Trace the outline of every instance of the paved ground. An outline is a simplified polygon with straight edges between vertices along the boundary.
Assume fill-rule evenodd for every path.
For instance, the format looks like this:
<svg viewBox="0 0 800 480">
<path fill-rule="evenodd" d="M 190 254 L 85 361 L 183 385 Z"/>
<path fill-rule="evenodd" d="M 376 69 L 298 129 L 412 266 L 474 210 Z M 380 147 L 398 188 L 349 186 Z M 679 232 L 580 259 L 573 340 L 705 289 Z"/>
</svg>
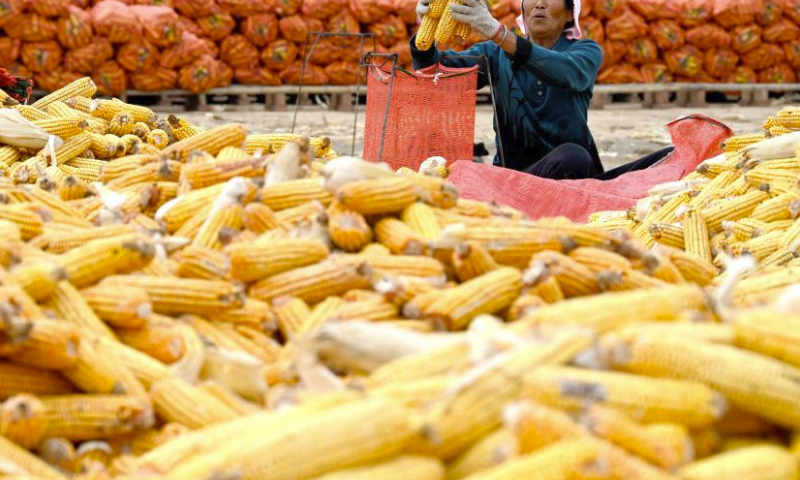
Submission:
<svg viewBox="0 0 800 480">
<path fill-rule="evenodd" d="M 738 133 L 758 131 L 764 119 L 775 112 L 781 106 L 761 107 L 716 106 L 700 110 L 677 108 L 654 110 L 642 109 L 632 105 L 614 104 L 604 110 L 594 110 L 590 112 L 590 126 L 598 144 L 604 164 L 609 168 L 640 158 L 669 144 L 669 138 L 664 128 L 665 124 L 681 116 L 694 113 L 702 113 L 716 118 L 726 123 Z M 349 154 L 352 147 L 353 113 L 334 112 L 310 108 L 300 111 L 297 120 L 297 133 L 331 136 L 337 151 L 341 154 Z M 254 132 L 289 132 L 292 126 L 293 112 L 196 112 L 184 114 L 187 118 L 202 125 L 211 126 L 233 121 L 243 122 Z M 494 134 L 492 130 L 492 112 L 490 106 L 479 106 L 476 121 L 475 142 L 484 142 L 494 156 Z M 359 117 L 356 144 L 356 155 L 360 153 L 363 143 L 363 105 Z"/>
</svg>

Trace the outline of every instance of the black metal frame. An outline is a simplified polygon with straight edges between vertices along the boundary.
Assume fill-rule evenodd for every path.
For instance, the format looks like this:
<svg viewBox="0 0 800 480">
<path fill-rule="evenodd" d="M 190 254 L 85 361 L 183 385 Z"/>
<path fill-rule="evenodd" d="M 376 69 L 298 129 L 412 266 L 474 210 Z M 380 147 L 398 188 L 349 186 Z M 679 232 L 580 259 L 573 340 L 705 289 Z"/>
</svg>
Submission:
<svg viewBox="0 0 800 480">
<path fill-rule="evenodd" d="M 297 118 L 300 107 L 306 67 L 317 45 L 322 38 L 338 37 L 339 38 L 359 38 L 358 58 L 361 59 L 364 46 L 364 40 L 369 37 L 372 41 L 373 52 L 377 47 L 377 43 L 373 33 L 357 33 L 311 32 L 307 32 L 306 39 L 303 48 L 303 60 L 297 94 L 297 99 L 293 119 L 291 133 L 294 133 L 296 126 Z M 360 69 L 357 78 L 356 95 L 354 103 L 354 122 L 351 151 L 351 156 L 355 156 L 355 150 L 357 134 L 359 101 L 361 84 Z M 309 48 L 309 40 L 313 37 L 313 42 Z"/>
<path fill-rule="evenodd" d="M 384 145 L 395 77 L 398 70 L 407 73 L 405 70 L 397 67 L 398 55 L 393 53 L 385 53 L 367 52 L 359 64 L 359 68 L 382 68 L 391 60 L 390 79 L 381 137 L 379 157 L 377 162 L 382 162 L 383 149 Z M 484 64 L 490 90 L 490 97 L 492 102 L 495 130 L 498 138 L 499 154 L 502 168 L 506 166 L 503 142 L 501 132 L 499 127 L 496 102 L 491 69 L 488 59 L 485 55 L 476 56 L 468 55 L 442 55 L 441 58 L 454 57 L 475 60 Z M 384 58 L 383 62 L 379 64 L 372 63 L 372 58 Z M 479 67 L 478 74 L 482 73 Z"/>
</svg>

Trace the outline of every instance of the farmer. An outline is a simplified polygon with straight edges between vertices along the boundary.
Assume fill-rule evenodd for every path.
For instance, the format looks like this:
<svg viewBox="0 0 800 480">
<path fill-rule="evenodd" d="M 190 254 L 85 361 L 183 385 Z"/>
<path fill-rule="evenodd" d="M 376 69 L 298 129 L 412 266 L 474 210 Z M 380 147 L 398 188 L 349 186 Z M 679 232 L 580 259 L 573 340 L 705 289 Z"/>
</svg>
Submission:
<svg viewBox="0 0 800 480">
<path fill-rule="evenodd" d="M 587 117 L 596 77 L 603 59 L 602 48 L 593 40 L 581 40 L 579 21 L 581 0 L 522 0 L 522 14 L 517 20 L 526 37 L 516 35 L 492 16 L 483 0 L 461 0 L 462 5 L 453 4 L 449 7 L 455 20 L 466 23 L 489 40 L 475 45 L 463 52 L 439 52 L 435 46 L 424 52 L 416 48 L 414 37 L 410 42 L 415 69 L 438 64 L 443 54 L 450 56 L 442 61 L 450 67 L 464 67 L 476 64 L 475 59 L 458 59 L 459 55 L 486 56 L 490 64 L 498 115 L 496 144 L 503 143 L 506 167 L 550 179 L 613 178 L 625 172 L 647 168 L 666 156 L 673 148 L 668 148 L 608 172 L 604 172 L 595 142 L 587 124 Z M 430 0 L 418 0 L 417 12 L 420 17 L 428 12 Z M 479 88 L 488 84 L 485 75 L 479 75 Z M 493 161 L 500 165 L 499 153 Z"/>
</svg>

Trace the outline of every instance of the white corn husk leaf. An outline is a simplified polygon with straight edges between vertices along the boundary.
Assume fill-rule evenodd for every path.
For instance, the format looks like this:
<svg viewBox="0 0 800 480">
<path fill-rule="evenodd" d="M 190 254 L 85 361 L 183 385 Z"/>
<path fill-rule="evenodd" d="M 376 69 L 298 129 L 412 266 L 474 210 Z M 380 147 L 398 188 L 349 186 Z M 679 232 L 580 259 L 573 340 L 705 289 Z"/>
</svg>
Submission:
<svg viewBox="0 0 800 480">
<path fill-rule="evenodd" d="M 23 117 L 17 110 L 11 109 L 0 109 L 0 143 L 12 146 L 34 150 L 41 150 L 47 145 L 48 141 L 54 142 L 54 148 L 60 147 L 63 142 L 60 138 L 51 135 Z"/>
</svg>

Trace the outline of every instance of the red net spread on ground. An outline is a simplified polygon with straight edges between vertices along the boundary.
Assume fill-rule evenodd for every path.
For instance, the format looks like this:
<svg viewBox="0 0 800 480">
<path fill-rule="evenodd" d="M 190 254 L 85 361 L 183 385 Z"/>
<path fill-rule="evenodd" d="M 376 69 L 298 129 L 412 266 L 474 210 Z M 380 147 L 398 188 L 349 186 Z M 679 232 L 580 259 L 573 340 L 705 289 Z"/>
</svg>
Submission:
<svg viewBox="0 0 800 480">
<path fill-rule="evenodd" d="M 523 173 L 468 161 L 459 161 L 452 166 L 448 180 L 455 184 L 464 198 L 492 201 L 518 209 L 533 218 L 564 216 L 574 221 L 586 221 L 591 213 L 606 210 L 623 210 L 631 207 L 639 199 L 647 196 L 648 190 L 658 184 L 678 180 L 695 170 L 702 161 L 721 153 L 721 143 L 734 133 L 719 121 L 698 114 L 679 119 L 667 125 L 675 150 L 668 158 L 650 169 L 628 173 L 609 181 L 589 180 L 565 180 L 559 181 L 544 179 Z"/>
<path fill-rule="evenodd" d="M 451 162 L 473 158 L 477 80 L 477 67 L 466 68 L 453 68 L 437 65 L 413 73 L 397 70 L 392 91 L 384 144 L 382 161 L 387 163 L 394 169 L 406 167 L 416 170 L 425 159 L 432 156 L 442 156 Z M 379 161 L 381 138 L 390 83 L 390 68 L 374 65 L 368 68 L 366 115 L 363 158 L 372 161 Z"/>
</svg>

